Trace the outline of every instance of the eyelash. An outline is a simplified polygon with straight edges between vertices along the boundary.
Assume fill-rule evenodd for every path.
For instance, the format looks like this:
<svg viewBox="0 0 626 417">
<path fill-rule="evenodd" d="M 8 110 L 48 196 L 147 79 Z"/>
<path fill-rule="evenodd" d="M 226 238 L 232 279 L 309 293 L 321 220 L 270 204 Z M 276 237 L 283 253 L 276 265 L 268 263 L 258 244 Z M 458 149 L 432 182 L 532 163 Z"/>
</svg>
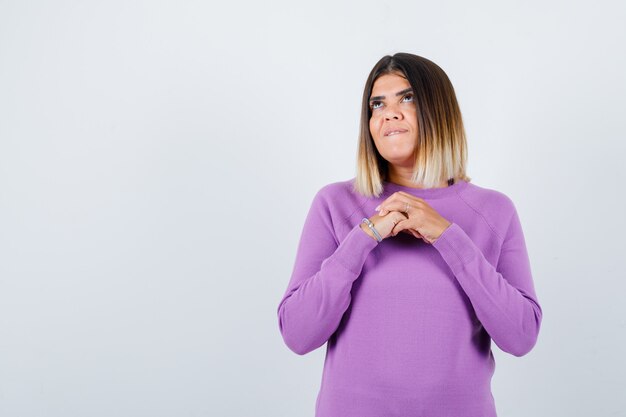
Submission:
<svg viewBox="0 0 626 417">
<path fill-rule="evenodd" d="M 370 103 L 370 109 L 373 110 L 380 108 L 381 107 L 374 107 L 374 105 L 381 103 L 383 103 L 380 101 L 374 101 Z M 404 95 L 402 99 L 409 97 L 411 98 L 411 101 L 413 101 L 413 94 L 411 93 Z"/>
</svg>

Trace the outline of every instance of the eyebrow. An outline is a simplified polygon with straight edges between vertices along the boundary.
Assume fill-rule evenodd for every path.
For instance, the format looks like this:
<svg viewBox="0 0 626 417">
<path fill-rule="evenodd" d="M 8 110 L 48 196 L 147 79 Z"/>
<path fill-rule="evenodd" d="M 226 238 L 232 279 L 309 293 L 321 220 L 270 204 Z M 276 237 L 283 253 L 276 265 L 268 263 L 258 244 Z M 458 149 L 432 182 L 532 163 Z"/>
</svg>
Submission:
<svg viewBox="0 0 626 417">
<path fill-rule="evenodd" d="M 396 93 L 396 94 L 394 95 L 399 96 L 412 91 L 412 88 L 410 87 L 408 88 L 403 90 Z M 385 96 L 373 96 L 375 97 L 371 97 L 369 101 L 371 102 L 372 101 L 378 100 L 385 99 Z"/>
</svg>

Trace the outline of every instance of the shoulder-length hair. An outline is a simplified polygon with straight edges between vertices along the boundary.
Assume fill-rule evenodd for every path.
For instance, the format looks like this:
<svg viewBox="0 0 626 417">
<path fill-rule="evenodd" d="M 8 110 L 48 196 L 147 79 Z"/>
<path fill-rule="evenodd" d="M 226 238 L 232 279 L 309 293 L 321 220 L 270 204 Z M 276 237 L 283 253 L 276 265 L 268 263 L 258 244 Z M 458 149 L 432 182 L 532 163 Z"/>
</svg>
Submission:
<svg viewBox="0 0 626 417">
<path fill-rule="evenodd" d="M 384 190 L 383 181 L 387 181 L 389 172 L 388 163 L 378 152 L 370 132 L 369 123 L 372 114 L 369 104 L 373 86 L 378 77 L 385 74 L 397 74 L 405 77 L 412 87 L 417 111 L 418 132 L 412 181 L 424 188 L 432 188 L 445 181 L 462 179 L 469 182 L 471 178 L 466 175 L 465 170 L 467 158 L 466 136 L 461 113 L 452 84 L 444 71 L 437 65 L 428 59 L 408 53 L 398 53 L 385 56 L 378 61 L 368 76 L 363 93 L 358 144 L 356 175 L 353 187 L 356 192 L 366 197 L 380 196 Z"/>
</svg>

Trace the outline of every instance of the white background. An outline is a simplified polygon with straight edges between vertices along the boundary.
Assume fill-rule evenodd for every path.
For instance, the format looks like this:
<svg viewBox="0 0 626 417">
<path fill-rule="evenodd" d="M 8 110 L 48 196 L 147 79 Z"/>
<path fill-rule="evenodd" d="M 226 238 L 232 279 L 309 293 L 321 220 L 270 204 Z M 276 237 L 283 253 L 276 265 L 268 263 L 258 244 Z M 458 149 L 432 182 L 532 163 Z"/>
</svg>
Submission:
<svg viewBox="0 0 626 417">
<path fill-rule="evenodd" d="M 279 333 L 276 311 L 291 274 L 299 235 L 314 193 L 325 184 L 354 177 L 361 92 L 370 69 L 384 55 L 404 51 L 430 58 L 445 70 L 456 89 L 469 139 L 469 174 L 475 184 L 504 192 L 515 202 L 525 232 L 537 294 L 545 315 L 537 346 L 520 359 L 493 348 L 497 364 L 492 388 L 500 416 L 626 416 L 626 363 L 622 355 L 626 338 L 624 214 L 625 12 L 621 2 L 521 1 L 268 2 L 142 1 L 0 1 L 0 416 L 313 416 L 326 346 L 302 357 L 288 350 Z"/>
</svg>

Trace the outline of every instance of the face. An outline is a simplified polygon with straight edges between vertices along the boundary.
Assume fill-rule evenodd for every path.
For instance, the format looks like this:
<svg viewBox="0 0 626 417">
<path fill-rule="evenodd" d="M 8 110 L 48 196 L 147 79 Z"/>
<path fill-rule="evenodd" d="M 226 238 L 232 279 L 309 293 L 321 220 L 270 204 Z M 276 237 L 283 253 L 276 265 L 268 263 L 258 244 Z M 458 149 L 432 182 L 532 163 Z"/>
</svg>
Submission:
<svg viewBox="0 0 626 417">
<path fill-rule="evenodd" d="M 403 76 L 394 74 L 385 74 L 375 80 L 369 102 L 371 113 L 369 124 L 369 128 L 377 149 L 382 156 L 386 160 L 396 168 L 403 168 L 411 170 L 414 165 L 413 153 L 416 146 L 418 131 L 416 106 L 410 84 Z"/>
</svg>

